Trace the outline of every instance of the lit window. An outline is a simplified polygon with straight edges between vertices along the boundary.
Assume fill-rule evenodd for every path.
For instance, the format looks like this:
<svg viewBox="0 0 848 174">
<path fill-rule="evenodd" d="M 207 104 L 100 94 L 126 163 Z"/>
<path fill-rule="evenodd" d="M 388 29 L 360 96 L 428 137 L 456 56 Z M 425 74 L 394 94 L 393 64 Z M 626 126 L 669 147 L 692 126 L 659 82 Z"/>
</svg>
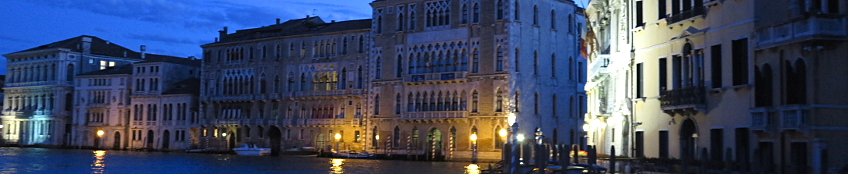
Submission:
<svg viewBox="0 0 848 174">
<path fill-rule="evenodd" d="M 110 61 L 108 64 L 109 67 L 114 67 L 115 66 L 115 62 Z"/>
<path fill-rule="evenodd" d="M 106 69 L 107 65 L 107 61 L 100 61 L 100 70 Z"/>
</svg>

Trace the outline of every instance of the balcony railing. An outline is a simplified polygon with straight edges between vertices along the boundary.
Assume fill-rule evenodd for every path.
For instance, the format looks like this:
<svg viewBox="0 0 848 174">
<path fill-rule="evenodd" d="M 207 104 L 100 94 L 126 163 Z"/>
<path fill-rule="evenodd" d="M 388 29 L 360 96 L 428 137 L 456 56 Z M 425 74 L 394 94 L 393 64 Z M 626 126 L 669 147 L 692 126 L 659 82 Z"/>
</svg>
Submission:
<svg viewBox="0 0 848 174">
<path fill-rule="evenodd" d="M 751 122 L 751 129 L 754 130 L 769 131 L 773 131 L 776 126 L 776 117 L 772 109 L 762 108 L 755 108 L 750 110 Z"/>
<path fill-rule="evenodd" d="M 305 125 L 312 126 L 324 126 L 343 125 L 348 123 L 350 122 L 344 119 L 307 119 L 307 124 Z"/>
<path fill-rule="evenodd" d="M 32 81 L 28 82 L 22 82 L 4 83 L 5 87 L 12 87 L 29 86 L 33 86 L 52 85 L 73 86 L 73 82 L 69 81 Z"/>
<path fill-rule="evenodd" d="M 594 79 L 598 77 L 602 74 L 608 73 L 607 72 L 607 68 L 610 63 L 610 58 L 609 60 L 610 55 L 599 55 L 597 59 L 593 60 L 590 65 L 590 70 L 589 75 L 590 79 Z"/>
<path fill-rule="evenodd" d="M 445 81 L 463 79 L 467 78 L 467 71 L 462 71 L 458 72 L 450 72 L 434 73 L 416 74 L 408 75 L 404 75 L 403 80 L 405 82 L 415 82 L 438 81 Z"/>
<path fill-rule="evenodd" d="M 466 111 L 425 111 L 423 112 L 407 112 L 404 114 L 402 114 L 402 118 L 407 119 L 442 119 L 463 118 L 467 118 L 468 112 Z"/>
<path fill-rule="evenodd" d="M 692 108 L 701 105 L 705 104 L 705 88 L 702 86 L 695 86 L 686 88 L 669 90 L 670 91 L 662 91 L 660 96 L 661 106 L 664 110 L 675 109 Z"/>
<path fill-rule="evenodd" d="M 781 108 L 781 120 L 780 122 L 782 130 L 796 130 L 805 128 L 809 122 L 808 109 L 801 107 L 789 107 L 785 108 Z"/>
<path fill-rule="evenodd" d="M 846 31 L 846 17 L 834 17 L 812 16 L 793 20 L 786 23 L 779 24 L 759 29 L 756 31 L 758 38 L 757 43 L 763 47 L 773 43 L 785 41 L 795 42 L 801 40 L 794 40 L 806 36 L 844 36 L 848 35 Z"/>
<path fill-rule="evenodd" d="M 705 7 L 698 4 L 693 9 L 679 13 L 680 14 L 675 14 L 671 16 L 667 19 L 669 25 L 686 20 L 690 18 L 696 17 L 705 13 Z"/>
<path fill-rule="evenodd" d="M 325 97 L 336 96 L 357 95 L 362 95 L 362 89 L 341 89 L 337 90 L 315 91 L 299 91 L 294 93 L 294 97 Z"/>
</svg>

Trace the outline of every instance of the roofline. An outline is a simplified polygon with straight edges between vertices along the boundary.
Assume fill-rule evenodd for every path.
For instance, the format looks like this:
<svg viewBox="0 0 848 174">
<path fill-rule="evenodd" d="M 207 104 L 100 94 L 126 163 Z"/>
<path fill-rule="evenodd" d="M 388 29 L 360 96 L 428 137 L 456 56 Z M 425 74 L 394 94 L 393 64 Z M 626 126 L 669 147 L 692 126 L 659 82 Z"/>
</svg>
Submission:
<svg viewBox="0 0 848 174">
<path fill-rule="evenodd" d="M 340 31 L 321 33 L 303 34 L 284 36 L 271 37 L 248 40 L 236 41 L 232 42 L 218 43 L 211 43 L 200 45 L 201 48 L 204 48 L 216 46 L 222 46 L 236 44 L 240 44 L 248 42 L 264 41 L 269 40 L 286 39 L 304 37 L 312 37 L 318 35 L 333 35 L 349 33 L 359 33 L 357 32 L 351 32 L 354 31 L 366 31 L 366 33 L 370 33 L 370 28 L 368 29 L 345 30 Z"/>
<path fill-rule="evenodd" d="M 6 57 L 23 55 L 39 53 L 50 52 L 58 51 L 73 52 L 69 49 L 65 48 L 47 48 L 49 49 L 44 49 L 28 51 L 18 52 L 11 53 L 5 54 L 2 56 Z"/>
<path fill-rule="evenodd" d="M 126 75 L 132 75 L 132 73 L 116 73 L 112 74 L 103 74 L 87 75 L 75 75 L 75 77 L 82 78 L 96 77 L 101 76 L 109 76 Z"/>
</svg>

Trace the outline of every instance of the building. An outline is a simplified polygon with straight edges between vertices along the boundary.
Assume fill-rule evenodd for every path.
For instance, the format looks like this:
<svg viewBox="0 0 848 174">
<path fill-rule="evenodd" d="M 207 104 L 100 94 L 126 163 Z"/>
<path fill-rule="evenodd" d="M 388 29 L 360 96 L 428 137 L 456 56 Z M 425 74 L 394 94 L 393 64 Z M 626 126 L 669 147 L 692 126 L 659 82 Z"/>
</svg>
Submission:
<svg viewBox="0 0 848 174">
<path fill-rule="evenodd" d="M 841 147 L 848 142 L 848 138 L 843 136 L 848 130 L 848 120 L 841 118 L 848 109 L 848 102 L 842 98 L 847 95 L 839 90 L 848 88 L 844 67 L 848 65 L 848 61 L 844 59 L 848 49 L 848 23 L 848 2 L 835 0 L 803 0 L 777 4 L 766 1 L 756 1 L 754 14 L 756 18 L 754 25 L 756 29 L 751 34 L 749 54 L 753 56 L 748 62 L 749 83 L 753 92 L 749 93 L 748 114 L 750 130 L 754 133 L 750 137 L 750 149 L 757 149 L 751 158 L 756 165 L 770 172 L 795 173 L 843 173 L 848 171 L 848 151 Z M 737 52 L 723 55 L 725 61 L 735 62 Z M 729 45 L 725 44 L 724 49 L 731 45 L 735 49 L 734 42 Z"/>
<path fill-rule="evenodd" d="M 582 10 L 571 1 L 520 0 L 512 1 L 445 0 L 433 1 L 409 0 L 378 0 L 371 3 L 373 14 L 370 33 L 373 37 L 373 43 L 368 56 L 369 84 L 366 96 L 367 139 L 369 147 L 381 153 L 423 155 L 425 159 L 439 160 L 443 159 L 452 160 L 471 159 L 475 149 L 480 159 L 500 159 L 500 152 L 508 137 L 499 133 L 509 128 L 513 121 L 520 125 L 519 133 L 531 138 L 521 143 L 529 143 L 537 130 L 543 134 L 538 140 L 547 143 L 581 143 L 585 95 L 583 89 L 586 61 L 578 54 L 583 24 Z"/>
<path fill-rule="evenodd" d="M 71 134 L 74 92 L 74 84 L 80 82 L 74 80 L 74 75 L 127 64 L 141 60 L 141 54 L 97 37 L 84 35 L 4 55 L 7 60 L 7 81 L 4 86 L 5 96 L 4 109 L 2 119 L 6 131 L 3 137 L 6 144 L 29 145 L 70 145 L 72 141 Z"/>
<path fill-rule="evenodd" d="M 76 76 L 76 79 L 80 81 L 75 87 L 76 102 L 73 106 L 75 111 L 74 124 L 73 130 L 77 136 L 74 141 L 73 144 L 79 147 L 84 146 L 88 147 L 122 149 L 126 147 L 127 141 L 121 138 L 127 136 L 126 128 L 129 121 L 125 114 L 130 111 L 127 106 L 131 103 L 130 98 L 131 91 L 132 65 L 121 65 L 123 66 L 112 67 L 102 70 L 83 73 Z"/>
<path fill-rule="evenodd" d="M 628 82 L 632 60 L 631 51 L 632 33 L 629 26 L 630 22 L 626 1 L 616 0 L 592 0 L 586 8 L 587 24 L 586 51 L 589 64 L 585 88 L 589 99 L 587 103 L 588 107 L 587 116 L 585 120 L 589 144 L 598 146 L 598 153 L 610 154 L 610 149 L 614 146 L 618 155 L 631 155 L 632 143 L 632 125 L 637 124 L 632 121 L 631 102 L 629 94 Z"/>
<path fill-rule="evenodd" d="M 203 46 L 204 56 L 201 95 L 201 139 L 203 147 L 232 147 L 245 142 L 257 143 L 264 147 L 270 146 L 274 155 L 282 149 L 312 147 L 327 150 L 338 149 L 363 151 L 366 131 L 363 127 L 365 101 L 363 97 L 367 80 L 366 75 L 367 71 L 366 60 L 371 41 L 369 31 L 371 20 L 334 21 L 326 22 L 316 16 L 296 19 L 280 23 L 279 19 L 273 25 L 228 33 L 227 27 L 220 31 L 220 40 Z M 340 139 L 335 139 L 337 133 Z"/>
</svg>

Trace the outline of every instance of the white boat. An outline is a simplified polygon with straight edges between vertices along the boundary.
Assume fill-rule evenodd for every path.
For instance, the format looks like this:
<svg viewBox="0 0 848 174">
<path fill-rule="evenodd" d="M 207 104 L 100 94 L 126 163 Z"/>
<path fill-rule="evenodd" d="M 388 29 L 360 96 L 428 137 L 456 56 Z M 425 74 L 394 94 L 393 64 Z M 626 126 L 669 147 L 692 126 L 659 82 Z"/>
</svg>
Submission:
<svg viewBox="0 0 848 174">
<path fill-rule="evenodd" d="M 256 156 L 269 155 L 271 152 L 270 148 L 261 148 L 256 145 L 257 144 L 251 143 L 245 143 L 240 146 L 241 147 L 235 148 L 233 148 L 233 152 L 234 150 L 238 155 L 247 156 Z"/>
<path fill-rule="evenodd" d="M 365 151 L 358 153 L 356 151 L 352 150 L 346 151 L 348 150 L 344 150 L 336 153 L 333 153 L 334 157 L 342 158 L 361 159 L 374 159 L 377 157 L 373 154 L 370 154 L 366 151 Z"/>
</svg>

